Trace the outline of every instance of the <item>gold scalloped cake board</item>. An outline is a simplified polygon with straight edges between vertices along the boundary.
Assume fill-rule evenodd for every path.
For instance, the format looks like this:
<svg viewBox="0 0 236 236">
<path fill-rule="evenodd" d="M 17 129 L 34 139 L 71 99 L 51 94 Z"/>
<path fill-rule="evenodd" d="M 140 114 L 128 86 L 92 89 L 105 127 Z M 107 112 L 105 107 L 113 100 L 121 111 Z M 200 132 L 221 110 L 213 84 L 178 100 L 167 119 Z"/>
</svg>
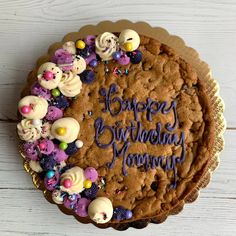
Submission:
<svg viewBox="0 0 236 236">
<path fill-rule="evenodd" d="M 88 25 L 83 27 L 77 32 L 73 32 L 68 34 L 63 38 L 62 42 L 58 42 L 51 45 L 48 51 L 48 54 L 43 56 L 37 61 L 37 66 L 49 60 L 52 54 L 56 49 L 61 47 L 64 42 L 69 41 L 74 41 L 79 38 L 82 38 L 90 34 L 97 35 L 106 31 L 111 32 L 119 32 L 126 28 L 134 29 L 136 31 L 140 34 L 156 39 L 165 44 L 171 47 L 196 70 L 199 78 L 206 83 L 207 90 L 213 110 L 213 115 L 216 129 L 215 132 L 215 142 L 208 170 L 205 174 L 199 181 L 196 188 L 195 188 L 189 193 L 185 199 L 167 213 L 151 219 L 145 219 L 127 223 L 121 223 L 93 224 L 98 227 L 103 228 L 112 227 L 118 230 L 124 230 L 130 227 L 139 228 L 143 228 L 147 226 L 149 222 L 156 223 L 161 223 L 170 215 L 178 214 L 182 210 L 185 203 L 190 203 L 196 200 L 199 194 L 199 190 L 206 187 L 210 180 L 212 172 L 214 171 L 219 164 L 219 153 L 224 149 L 224 143 L 223 134 L 226 127 L 226 123 L 223 116 L 224 104 L 219 94 L 219 87 L 217 82 L 212 77 L 211 71 L 208 65 L 200 59 L 198 53 L 192 48 L 186 46 L 184 41 L 179 37 L 171 35 L 164 29 L 159 27 L 155 28 L 151 27 L 149 24 L 142 22 L 133 23 L 126 20 L 121 20 L 116 22 L 106 21 L 101 22 L 97 25 Z M 21 155 L 24 159 L 24 169 L 31 174 L 34 185 L 44 193 L 46 199 L 51 203 L 53 203 L 51 196 L 51 192 L 45 189 L 43 182 L 35 172 L 30 169 L 29 164 L 25 159 L 21 149 Z M 61 211 L 68 215 L 72 215 L 82 223 L 89 223 L 91 222 L 76 215 L 71 211 L 67 209 L 62 205 L 57 205 Z"/>
</svg>

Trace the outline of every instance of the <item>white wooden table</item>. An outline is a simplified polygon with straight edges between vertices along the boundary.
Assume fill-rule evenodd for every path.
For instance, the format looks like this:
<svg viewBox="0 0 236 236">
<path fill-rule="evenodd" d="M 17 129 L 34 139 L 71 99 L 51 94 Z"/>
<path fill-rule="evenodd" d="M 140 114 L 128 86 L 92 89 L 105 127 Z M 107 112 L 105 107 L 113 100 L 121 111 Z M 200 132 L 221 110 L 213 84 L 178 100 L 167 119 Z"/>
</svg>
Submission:
<svg viewBox="0 0 236 236">
<path fill-rule="evenodd" d="M 19 0 L 15 1 L 1 0 L 0 5 L 0 236 L 11 235 L 111 235 L 145 235 L 149 236 L 160 235 L 192 235 L 209 235 L 232 236 L 236 234 L 236 117 L 236 0 L 231 0 L 165 0 L 161 1 L 153 0 L 139 0 L 119 1 L 105 0 L 95 1 L 61 0 L 57 1 L 49 0 Z M 22 162 L 17 152 L 15 132 L 16 120 L 16 106 L 20 91 L 25 81 L 27 73 L 33 68 L 35 60 L 44 53 L 50 44 L 61 39 L 67 32 L 77 31 L 81 26 L 88 24 L 95 24 L 102 20 L 117 20 L 125 18 L 134 21 L 148 21 L 151 25 L 164 27 L 172 34 L 178 35 L 185 39 L 186 43 L 196 49 L 200 54 L 202 59 L 208 62 L 213 70 L 213 74 L 221 86 L 221 94 L 226 104 L 225 116 L 228 124 L 225 136 L 225 149 L 221 155 L 221 164 L 207 189 L 203 190 L 199 199 L 194 203 L 185 207 L 184 211 L 177 216 L 169 217 L 165 223 L 160 225 L 150 225 L 142 230 L 130 229 L 124 232 L 115 231 L 111 229 L 101 230 L 91 225 L 84 225 L 79 223 L 74 219 L 61 213 L 56 206 L 48 203 L 43 197 L 41 192 L 35 189 L 28 174 L 22 169 Z"/>
</svg>

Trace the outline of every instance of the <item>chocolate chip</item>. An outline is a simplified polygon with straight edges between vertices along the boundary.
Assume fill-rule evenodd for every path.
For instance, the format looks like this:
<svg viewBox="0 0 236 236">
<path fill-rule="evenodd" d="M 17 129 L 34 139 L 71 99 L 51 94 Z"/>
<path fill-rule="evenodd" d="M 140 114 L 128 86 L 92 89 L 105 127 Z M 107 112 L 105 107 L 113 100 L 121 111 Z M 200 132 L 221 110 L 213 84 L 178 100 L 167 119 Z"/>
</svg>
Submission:
<svg viewBox="0 0 236 236">
<path fill-rule="evenodd" d="M 157 191 L 158 187 L 158 182 L 157 181 L 153 181 L 151 185 L 151 189 L 154 191 Z"/>
</svg>

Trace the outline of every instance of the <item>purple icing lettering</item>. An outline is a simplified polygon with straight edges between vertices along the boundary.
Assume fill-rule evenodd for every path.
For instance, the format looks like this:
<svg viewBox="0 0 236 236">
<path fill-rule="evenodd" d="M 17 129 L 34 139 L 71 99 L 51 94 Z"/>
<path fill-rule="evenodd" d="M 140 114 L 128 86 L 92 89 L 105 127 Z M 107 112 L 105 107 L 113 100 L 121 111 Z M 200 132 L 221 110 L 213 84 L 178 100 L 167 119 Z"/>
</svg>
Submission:
<svg viewBox="0 0 236 236">
<path fill-rule="evenodd" d="M 95 129 L 95 141 L 98 147 L 102 148 L 106 148 L 112 145 L 114 141 L 114 132 L 112 128 L 110 126 L 104 125 L 104 120 L 101 118 L 97 118 L 95 121 L 94 125 Z M 99 141 L 99 137 L 103 134 L 105 130 L 106 130 L 111 133 L 112 138 L 109 143 L 105 144 L 104 144 Z"/>
<path fill-rule="evenodd" d="M 101 88 L 99 92 L 103 99 L 99 99 L 100 103 L 104 103 L 104 107 L 101 112 L 108 112 L 113 116 L 119 115 L 123 111 L 133 112 L 134 118 L 135 121 L 131 120 L 129 125 L 122 127 L 122 121 L 117 121 L 113 126 L 105 125 L 104 120 L 100 117 L 96 119 L 94 124 L 95 132 L 95 142 L 97 146 L 104 149 L 111 147 L 113 150 L 113 156 L 111 162 L 107 164 L 108 168 L 113 168 L 117 158 L 123 157 L 122 164 L 122 172 L 126 177 L 128 174 L 126 167 L 143 166 L 145 170 L 159 168 L 163 169 L 165 171 L 173 171 L 173 181 L 170 186 L 171 188 L 175 188 L 177 183 L 177 164 L 181 164 L 184 162 L 186 155 L 186 150 L 184 142 L 185 140 L 185 136 L 184 132 L 177 134 L 172 132 L 177 128 L 178 121 L 177 112 L 177 103 L 173 100 L 170 105 L 165 101 L 154 101 L 150 98 L 146 98 L 146 103 L 141 101 L 137 101 L 136 98 L 128 99 L 124 99 L 114 96 L 117 92 L 117 85 L 111 84 L 108 90 Z M 138 153 L 127 153 L 132 142 L 149 143 L 153 145 L 170 145 L 181 146 L 181 152 L 180 156 L 162 156 L 164 155 L 156 156 L 145 153 L 142 154 Z M 172 124 L 168 122 L 163 125 L 159 122 L 156 123 L 156 128 L 148 130 L 143 127 L 141 122 L 138 119 L 138 114 L 145 111 L 147 120 L 151 122 L 154 116 L 160 113 L 164 115 L 168 115 L 172 112 L 174 116 L 174 123 Z M 101 138 L 104 133 L 109 133 L 111 138 L 107 143 L 102 143 Z M 123 146 L 118 149 L 117 142 L 123 142 Z"/>
<path fill-rule="evenodd" d="M 101 88 L 99 91 L 100 95 L 105 98 L 104 99 L 100 99 L 100 103 L 104 103 L 105 107 L 101 110 L 104 112 L 109 112 L 113 116 L 119 115 L 122 111 L 131 111 L 133 112 L 135 121 L 138 121 L 138 113 L 147 111 L 146 112 L 146 114 L 147 120 L 151 122 L 153 118 L 153 116 L 159 113 L 166 115 L 172 112 L 173 112 L 174 116 L 174 122 L 173 124 L 167 123 L 165 128 L 169 131 L 173 131 L 176 127 L 178 121 L 177 118 L 177 112 L 176 108 L 177 104 L 175 101 L 172 101 L 168 108 L 168 104 L 166 101 L 160 102 L 162 101 L 154 101 L 150 98 L 147 98 L 145 103 L 141 101 L 137 102 L 136 98 L 122 100 L 121 98 L 117 97 L 113 97 L 117 92 L 117 84 L 113 84 L 109 86 L 108 92 L 105 88 Z"/>
<path fill-rule="evenodd" d="M 126 160 L 126 154 L 128 149 L 130 145 L 130 143 L 129 142 L 125 142 L 121 149 L 119 151 L 117 146 L 116 143 L 113 143 L 113 157 L 111 162 L 109 163 L 107 163 L 108 168 L 110 168 L 110 169 L 114 167 L 115 161 L 115 160 L 123 155 L 122 167 L 122 171 L 123 175 L 127 176 L 128 175 L 127 171 L 125 167 L 126 165 L 125 166 Z"/>
</svg>

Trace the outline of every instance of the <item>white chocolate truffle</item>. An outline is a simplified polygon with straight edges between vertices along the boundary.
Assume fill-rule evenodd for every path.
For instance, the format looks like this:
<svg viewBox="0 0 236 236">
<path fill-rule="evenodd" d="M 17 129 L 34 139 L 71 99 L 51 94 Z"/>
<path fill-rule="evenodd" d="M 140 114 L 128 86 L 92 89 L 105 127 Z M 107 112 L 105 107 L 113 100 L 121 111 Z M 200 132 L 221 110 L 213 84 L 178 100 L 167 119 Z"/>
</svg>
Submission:
<svg viewBox="0 0 236 236">
<path fill-rule="evenodd" d="M 133 30 L 129 29 L 126 29 L 122 31 L 121 32 L 119 36 L 119 43 L 122 50 L 127 50 L 124 48 L 124 44 L 127 43 L 131 43 L 132 45 L 132 51 L 136 50 L 139 47 L 140 43 L 140 38 L 137 32 Z"/>
<path fill-rule="evenodd" d="M 101 224 L 106 223 L 111 220 L 113 213 L 113 208 L 112 203 L 108 198 L 104 197 L 99 197 L 97 198 L 91 202 L 88 208 L 88 214 L 91 219 L 98 224 Z"/>
</svg>

